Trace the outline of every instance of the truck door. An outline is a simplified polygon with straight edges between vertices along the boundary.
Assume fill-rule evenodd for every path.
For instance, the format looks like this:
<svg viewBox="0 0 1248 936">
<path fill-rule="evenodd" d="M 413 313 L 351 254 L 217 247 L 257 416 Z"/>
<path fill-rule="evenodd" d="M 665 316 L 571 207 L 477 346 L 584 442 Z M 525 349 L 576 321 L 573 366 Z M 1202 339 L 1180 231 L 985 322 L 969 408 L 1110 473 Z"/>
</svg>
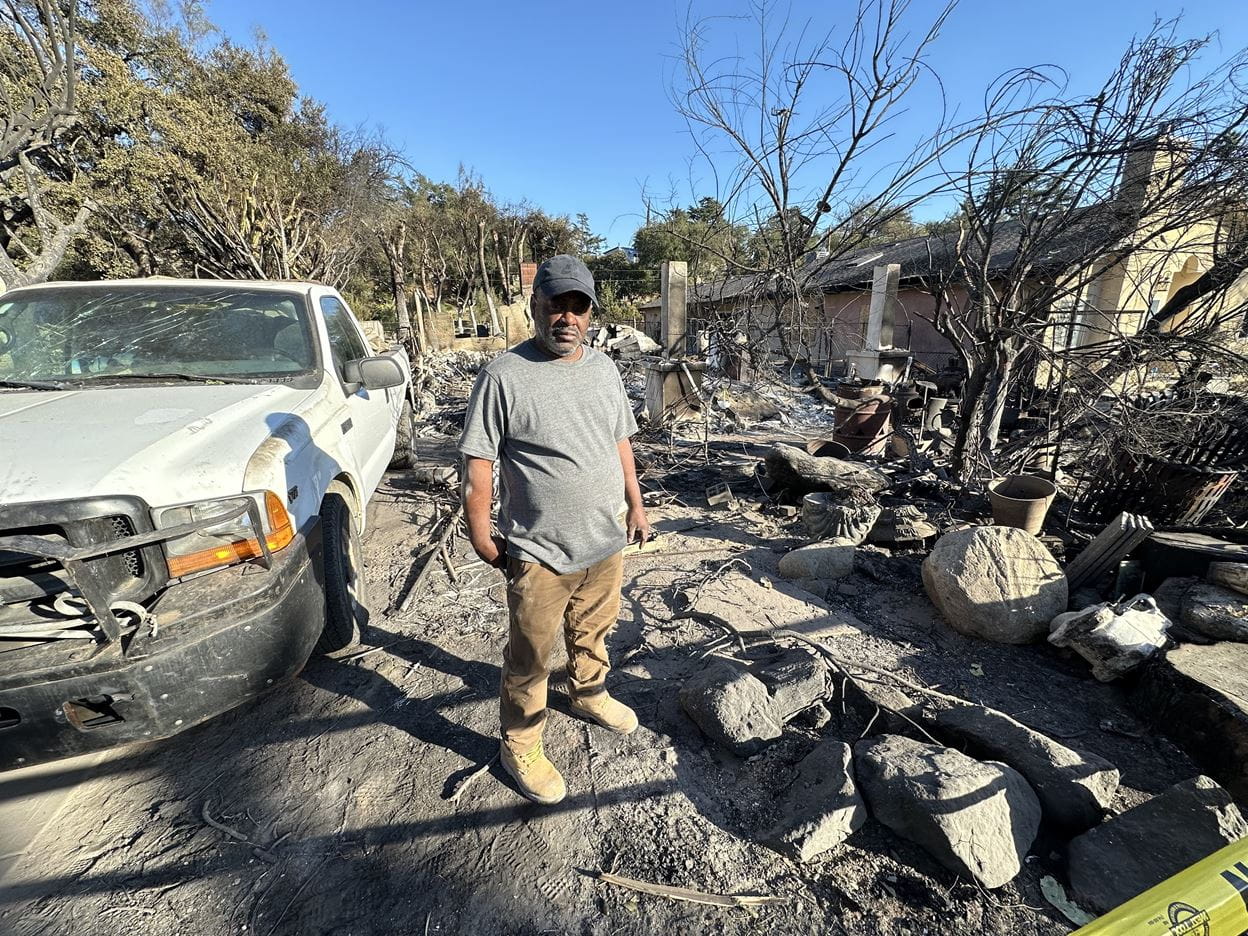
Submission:
<svg viewBox="0 0 1248 936">
<path fill-rule="evenodd" d="M 347 417 L 342 424 L 345 449 L 353 455 L 367 492 L 370 496 L 379 483 L 391 456 L 395 438 L 392 398 L 403 391 L 401 387 L 372 391 L 346 383 L 343 369 L 346 361 L 357 360 L 372 355 L 355 322 L 342 302 L 334 296 L 324 295 L 319 301 L 329 340 L 334 368 L 346 396 Z"/>
</svg>

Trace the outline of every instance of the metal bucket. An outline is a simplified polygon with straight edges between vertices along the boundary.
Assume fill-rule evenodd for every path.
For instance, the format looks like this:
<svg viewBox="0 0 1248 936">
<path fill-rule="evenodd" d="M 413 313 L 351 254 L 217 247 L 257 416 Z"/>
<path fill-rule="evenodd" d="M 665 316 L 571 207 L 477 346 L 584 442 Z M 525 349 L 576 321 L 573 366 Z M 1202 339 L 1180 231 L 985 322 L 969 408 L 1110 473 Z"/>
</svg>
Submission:
<svg viewBox="0 0 1248 936">
<path fill-rule="evenodd" d="M 1051 481 L 1030 475 L 1012 475 L 995 481 L 988 489 L 994 522 L 998 525 L 1016 527 L 1035 535 L 1040 533 L 1047 512 L 1056 494 L 1056 487 Z"/>
</svg>

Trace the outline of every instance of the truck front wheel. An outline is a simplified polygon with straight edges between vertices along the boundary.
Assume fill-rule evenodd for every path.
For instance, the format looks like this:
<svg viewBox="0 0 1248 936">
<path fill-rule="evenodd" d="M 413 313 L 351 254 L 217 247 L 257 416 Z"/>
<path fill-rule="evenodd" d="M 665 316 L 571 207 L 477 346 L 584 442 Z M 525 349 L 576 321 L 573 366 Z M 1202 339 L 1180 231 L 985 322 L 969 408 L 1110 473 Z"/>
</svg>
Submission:
<svg viewBox="0 0 1248 936">
<path fill-rule="evenodd" d="M 324 629 L 315 647 L 315 652 L 332 656 L 358 644 L 361 628 L 367 620 L 367 595 L 361 541 L 348 501 L 340 494 L 330 492 L 325 496 L 320 513 L 323 541 L 323 573 L 326 604 L 326 619 Z"/>
<path fill-rule="evenodd" d="M 410 401 L 405 401 L 402 407 L 396 428 L 396 438 L 394 450 L 388 467 L 392 469 L 415 468 L 416 460 L 414 446 L 415 434 L 414 413 Z"/>
</svg>

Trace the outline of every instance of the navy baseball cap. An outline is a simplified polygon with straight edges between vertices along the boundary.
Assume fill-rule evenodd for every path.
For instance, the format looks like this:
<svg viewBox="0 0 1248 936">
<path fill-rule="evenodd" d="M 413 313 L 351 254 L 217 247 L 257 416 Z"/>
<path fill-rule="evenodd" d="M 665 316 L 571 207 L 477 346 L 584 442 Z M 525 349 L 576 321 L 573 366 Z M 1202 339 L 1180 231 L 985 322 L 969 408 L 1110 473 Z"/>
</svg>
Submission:
<svg viewBox="0 0 1248 936">
<path fill-rule="evenodd" d="M 533 290 L 549 298 L 571 291 L 578 291 L 588 296 L 596 308 L 599 304 L 592 273 L 582 261 L 572 255 L 562 254 L 550 258 L 541 264 L 537 270 L 533 284 Z"/>
</svg>

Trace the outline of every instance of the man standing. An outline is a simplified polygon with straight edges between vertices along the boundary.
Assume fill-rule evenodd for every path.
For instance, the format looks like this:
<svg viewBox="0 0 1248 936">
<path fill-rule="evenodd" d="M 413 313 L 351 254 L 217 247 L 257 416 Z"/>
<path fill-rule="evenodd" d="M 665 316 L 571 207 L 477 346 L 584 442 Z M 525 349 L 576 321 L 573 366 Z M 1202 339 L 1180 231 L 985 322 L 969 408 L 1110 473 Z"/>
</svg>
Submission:
<svg viewBox="0 0 1248 936">
<path fill-rule="evenodd" d="M 572 710 L 617 733 L 631 733 L 637 726 L 635 712 L 609 695 L 604 684 L 609 668 L 605 640 L 619 613 L 623 549 L 627 542 L 648 540 L 650 529 L 641 498 L 629 438 L 637 428 L 619 375 L 609 357 L 584 345 L 591 309 L 597 302 L 592 274 L 579 259 L 561 254 L 546 261 L 537 270 L 530 307 L 536 336 L 499 356 L 482 370 L 473 388 L 459 449 L 465 460 L 464 500 L 470 540 L 481 559 L 507 572 L 510 623 L 501 681 L 501 762 L 525 796 L 539 803 L 558 803 L 567 793 L 563 779 L 542 748 L 550 657 L 561 629 L 566 643 Z M 500 537 L 491 531 L 494 461 L 501 465 Z"/>
</svg>

